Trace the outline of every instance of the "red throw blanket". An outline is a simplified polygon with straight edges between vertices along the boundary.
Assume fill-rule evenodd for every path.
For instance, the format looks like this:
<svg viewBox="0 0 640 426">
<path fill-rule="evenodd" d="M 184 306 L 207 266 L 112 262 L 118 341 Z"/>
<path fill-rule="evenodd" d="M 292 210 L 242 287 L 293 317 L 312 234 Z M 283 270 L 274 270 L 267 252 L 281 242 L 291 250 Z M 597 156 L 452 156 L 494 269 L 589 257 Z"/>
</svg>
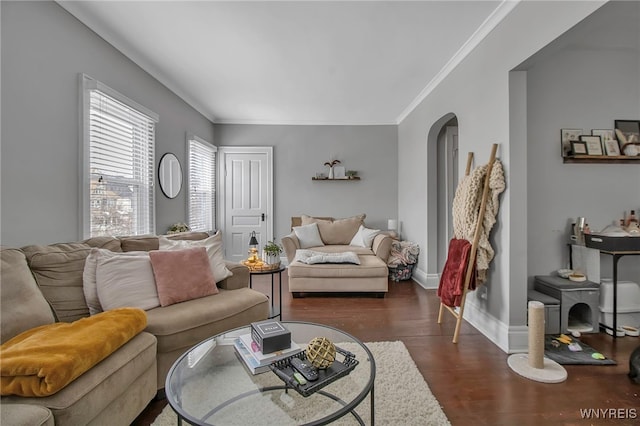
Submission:
<svg viewBox="0 0 640 426">
<path fill-rule="evenodd" d="M 463 292 L 465 276 L 469 260 L 471 249 L 471 243 L 465 239 L 458 239 L 454 238 L 450 241 L 448 255 L 440 281 L 437 295 L 441 298 L 441 302 L 446 305 L 451 307 L 460 306 Z M 469 289 L 473 290 L 476 288 L 475 271 L 475 265 L 474 265 L 471 278 L 469 284 Z"/>
</svg>

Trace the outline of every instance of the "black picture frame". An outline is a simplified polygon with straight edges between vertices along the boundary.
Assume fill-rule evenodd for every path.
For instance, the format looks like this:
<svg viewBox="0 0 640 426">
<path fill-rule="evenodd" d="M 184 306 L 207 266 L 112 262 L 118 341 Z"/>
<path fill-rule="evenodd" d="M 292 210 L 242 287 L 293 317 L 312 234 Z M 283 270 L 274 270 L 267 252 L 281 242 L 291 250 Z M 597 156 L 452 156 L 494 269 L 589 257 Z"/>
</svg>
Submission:
<svg viewBox="0 0 640 426">
<path fill-rule="evenodd" d="M 561 153 L 563 157 L 568 157 L 566 156 L 572 155 L 572 148 L 571 141 L 579 141 L 579 136 L 583 134 L 583 129 L 579 129 L 561 128 Z"/>
<path fill-rule="evenodd" d="M 570 141 L 571 145 L 571 154 L 575 156 L 576 155 L 587 155 L 587 146 L 586 142 L 582 141 Z"/>
<path fill-rule="evenodd" d="M 615 132 L 620 146 L 623 150 L 626 144 L 631 143 L 640 144 L 640 120 L 614 120 L 614 126 Z"/>
<path fill-rule="evenodd" d="M 601 156 L 605 154 L 603 149 L 601 137 L 598 135 L 580 135 L 580 141 L 586 144 L 587 155 L 596 156 Z"/>
</svg>

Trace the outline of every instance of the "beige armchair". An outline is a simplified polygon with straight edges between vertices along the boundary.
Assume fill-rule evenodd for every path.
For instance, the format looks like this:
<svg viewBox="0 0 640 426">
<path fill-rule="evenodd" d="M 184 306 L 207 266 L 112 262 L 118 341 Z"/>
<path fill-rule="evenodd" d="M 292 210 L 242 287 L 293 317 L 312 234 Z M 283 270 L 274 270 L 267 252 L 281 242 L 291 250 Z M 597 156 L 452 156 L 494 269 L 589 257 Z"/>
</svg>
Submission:
<svg viewBox="0 0 640 426">
<path fill-rule="evenodd" d="M 356 292 L 371 293 L 383 298 L 388 289 L 388 275 L 387 260 L 390 253 L 392 238 L 383 232 L 375 234 L 364 226 L 365 214 L 344 219 L 322 218 L 308 216 L 292 217 L 292 228 L 300 226 L 307 227 L 311 230 L 316 227 L 320 238 L 317 245 L 311 245 L 314 241 L 313 235 L 306 234 L 299 228 L 281 239 L 288 262 L 289 290 L 295 298 L 307 293 L 316 292 L 339 293 Z M 295 257 L 298 250 L 311 250 L 318 253 L 337 254 L 348 252 L 356 253 L 359 264 L 349 263 L 305 263 Z M 355 235 L 366 235 L 364 239 L 360 239 Z"/>
</svg>

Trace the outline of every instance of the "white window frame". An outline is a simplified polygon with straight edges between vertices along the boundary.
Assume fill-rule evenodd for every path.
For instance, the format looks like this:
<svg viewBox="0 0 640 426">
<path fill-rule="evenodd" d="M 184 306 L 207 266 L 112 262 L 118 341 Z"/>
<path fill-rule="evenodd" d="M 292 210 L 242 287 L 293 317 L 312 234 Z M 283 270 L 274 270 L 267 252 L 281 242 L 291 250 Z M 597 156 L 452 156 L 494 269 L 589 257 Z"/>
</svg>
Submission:
<svg viewBox="0 0 640 426">
<path fill-rule="evenodd" d="M 217 217 L 216 208 L 216 200 L 217 194 L 216 185 L 217 147 L 209 142 L 193 134 L 187 134 L 186 142 L 187 150 L 187 184 L 188 189 L 187 194 L 187 221 L 192 231 L 203 231 L 207 232 L 215 230 Z M 212 183 L 211 192 L 212 190 L 211 205 L 211 223 L 210 229 L 200 229 L 194 226 L 194 221 L 192 214 L 191 202 L 194 191 L 194 177 L 193 173 L 198 172 L 194 167 L 192 163 L 192 142 L 198 144 L 199 144 L 213 152 L 213 157 L 211 175 Z"/>
<path fill-rule="evenodd" d="M 156 124 L 159 120 L 159 115 L 139 104 L 97 80 L 85 74 L 80 74 L 80 88 L 79 92 L 80 102 L 80 156 L 80 202 L 79 211 L 80 223 L 80 234 L 85 238 L 91 238 L 91 198 L 90 141 L 90 91 L 97 90 L 123 104 L 146 116 Z M 147 227 L 148 233 L 155 234 L 155 170 L 151 172 L 150 210 Z M 155 133 L 151 153 L 151 165 L 155 169 Z"/>
</svg>

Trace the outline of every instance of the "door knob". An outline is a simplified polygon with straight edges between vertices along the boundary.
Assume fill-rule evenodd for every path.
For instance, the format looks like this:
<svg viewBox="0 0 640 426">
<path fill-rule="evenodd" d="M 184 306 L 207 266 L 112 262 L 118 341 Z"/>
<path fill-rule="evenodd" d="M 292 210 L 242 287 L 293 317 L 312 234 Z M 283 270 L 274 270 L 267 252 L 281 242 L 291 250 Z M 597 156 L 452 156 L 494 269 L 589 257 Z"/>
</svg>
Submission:
<svg viewBox="0 0 640 426">
<path fill-rule="evenodd" d="M 261 215 L 261 221 L 263 221 L 264 223 L 265 219 L 265 215 L 263 212 Z"/>
</svg>

